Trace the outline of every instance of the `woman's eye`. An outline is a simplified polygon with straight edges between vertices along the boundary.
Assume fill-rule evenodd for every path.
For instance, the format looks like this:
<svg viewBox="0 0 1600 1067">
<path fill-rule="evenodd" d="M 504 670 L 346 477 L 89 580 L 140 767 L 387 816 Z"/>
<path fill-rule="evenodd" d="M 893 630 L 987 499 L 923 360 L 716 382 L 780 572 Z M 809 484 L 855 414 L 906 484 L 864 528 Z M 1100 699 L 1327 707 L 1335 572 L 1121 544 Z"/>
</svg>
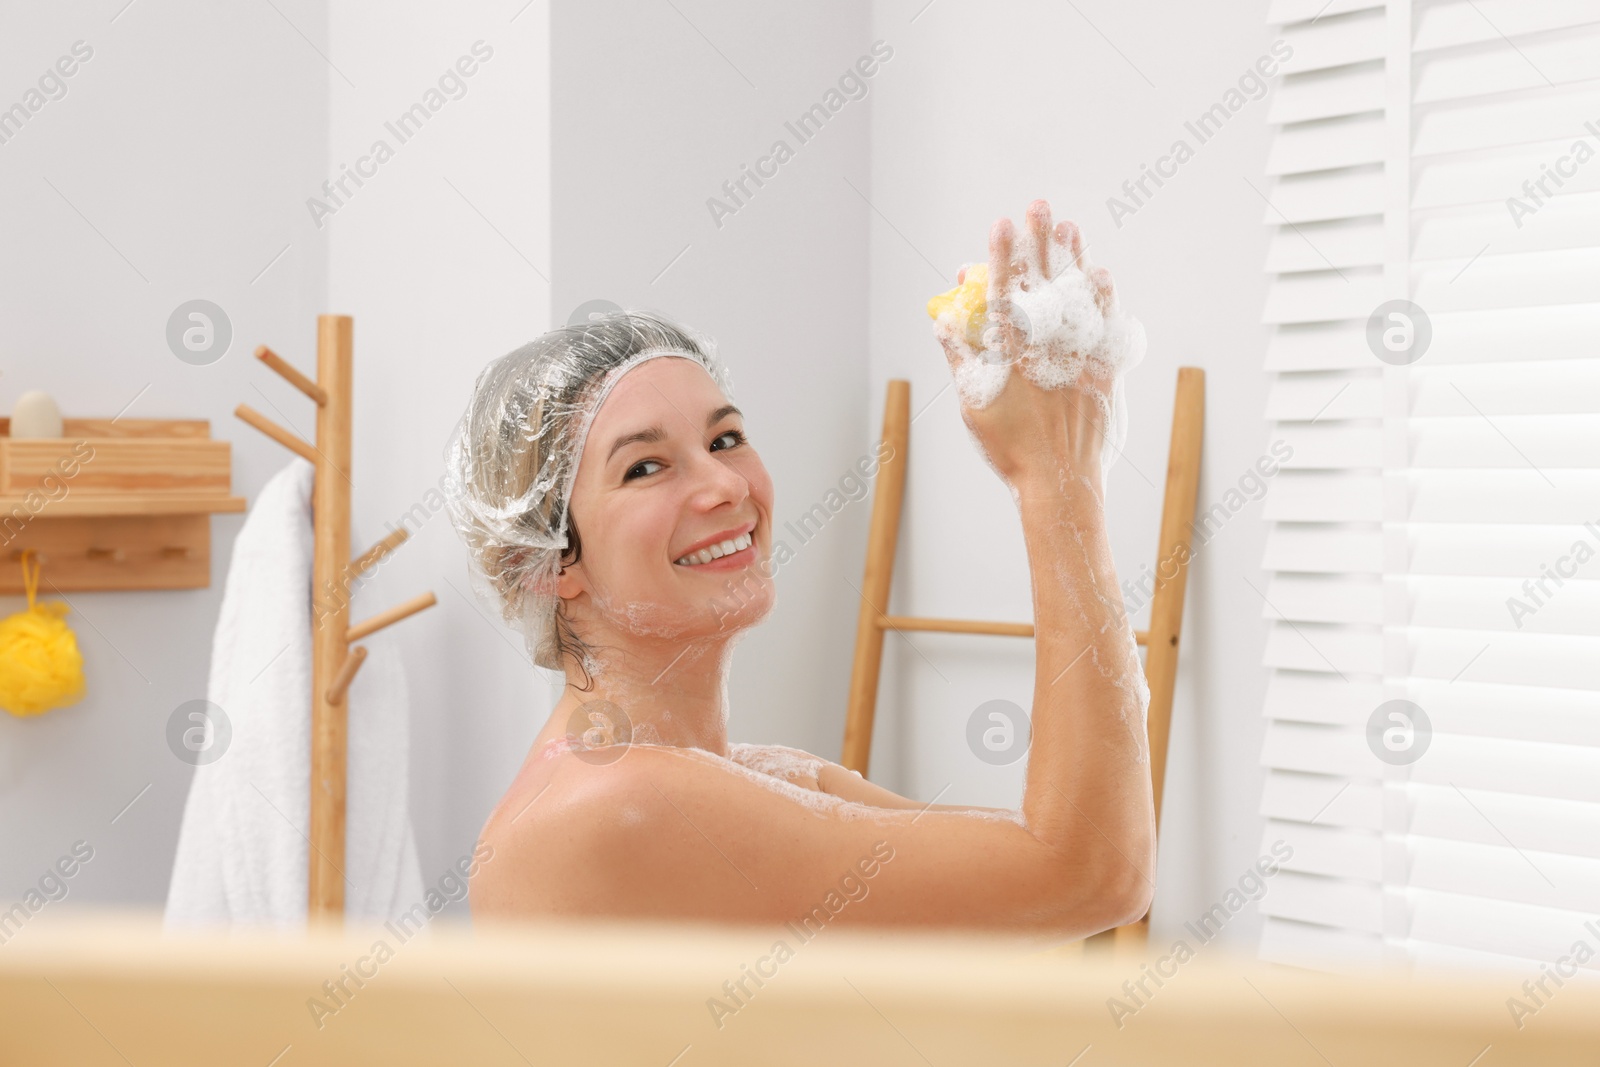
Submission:
<svg viewBox="0 0 1600 1067">
<path fill-rule="evenodd" d="M 650 465 L 660 465 L 657 461 L 651 460 L 646 460 L 636 464 L 625 473 L 624 481 L 634 480 L 636 476 L 644 476 L 635 474 L 643 468 Z"/>
<path fill-rule="evenodd" d="M 726 431 L 715 439 L 719 441 L 726 437 L 734 437 L 734 445 L 729 447 L 735 447 L 746 443 L 747 439 L 741 430 L 734 430 Z"/>
</svg>

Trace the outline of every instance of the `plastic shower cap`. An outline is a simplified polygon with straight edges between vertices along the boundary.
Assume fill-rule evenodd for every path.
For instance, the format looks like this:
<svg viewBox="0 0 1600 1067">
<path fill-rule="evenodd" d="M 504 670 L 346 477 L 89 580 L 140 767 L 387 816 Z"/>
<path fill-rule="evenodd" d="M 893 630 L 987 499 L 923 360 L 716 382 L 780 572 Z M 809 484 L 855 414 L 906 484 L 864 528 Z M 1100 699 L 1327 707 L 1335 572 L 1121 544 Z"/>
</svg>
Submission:
<svg viewBox="0 0 1600 1067">
<path fill-rule="evenodd" d="M 471 584 L 481 599 L 499 609 L 508 624 L 522 633 L 530 656 L 538 666 L 560 671 L 562 652 L 571 648 L 558 634 L 557 581 L 569 543 L 570 499 L 589 428 L 611 389 L 629 370 L 656 356 L 678 356 L 699 362 L 731 401 L 731 378 L 711 339 L 652 312 L 622 309 L 551 331 L 487 365 L 477 378 L 471 404 L 449 440 L 446 502 L 453 524 L 469 548 Z"/>
</svg>

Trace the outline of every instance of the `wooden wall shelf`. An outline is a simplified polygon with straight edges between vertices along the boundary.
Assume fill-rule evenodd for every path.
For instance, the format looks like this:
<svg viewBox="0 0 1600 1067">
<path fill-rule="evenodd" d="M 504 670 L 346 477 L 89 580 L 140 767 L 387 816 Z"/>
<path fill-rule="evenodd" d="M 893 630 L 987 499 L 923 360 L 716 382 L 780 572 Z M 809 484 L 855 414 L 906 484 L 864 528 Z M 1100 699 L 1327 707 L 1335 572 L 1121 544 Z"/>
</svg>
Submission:
<svg viewBox="0 0 1600 1067">
<path fill-rule="evenodd" d="M 64 419 L 61 439 L 10 439 L 10 419 L 0 417 L 0 594 L 23 594 L 21 567 L 16 565 L 25 549 L 35 550 L 42 565 L 42 596 L 51 590 L 78 591 L 202 588 L 210 585 L 210 513 L 246 511 L 246 499 L 231 494 L 231 443 L 211 439 L 208 420 L 108 419 Z"/>
</svg>

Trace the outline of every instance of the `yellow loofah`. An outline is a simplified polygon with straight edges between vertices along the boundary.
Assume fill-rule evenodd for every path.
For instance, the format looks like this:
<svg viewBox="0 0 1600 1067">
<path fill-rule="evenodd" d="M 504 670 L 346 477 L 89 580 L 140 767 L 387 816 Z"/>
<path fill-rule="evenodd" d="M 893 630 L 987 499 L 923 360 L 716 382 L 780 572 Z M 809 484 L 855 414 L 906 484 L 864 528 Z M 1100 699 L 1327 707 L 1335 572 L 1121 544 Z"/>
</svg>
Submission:
<svg viewBox="0 0 1600 1067">
<path fill-rule="evenodd" d="M 32 716 L 76 702 L 86 692 L 81 658 L 74 633 L 61 618 L 70 610 L 64 603 L 35 603 L 39 566 L 30 549 L 23 552 L 22 564 L 29 608 L 0 621 L 0 706 L 15 716 Z"/>
<path fill-rule="evenodd" d="M 933 297 L 927 302 L 927 312 L 935 321 L 948 312 L 957 314 L 968 344 L 975 350 L 982 350 L 987 312 L 986 294 L 988 278 L 988 264 L 976 263 L 967 267 L 963 282 L 960 286 Z"/>
</svg>

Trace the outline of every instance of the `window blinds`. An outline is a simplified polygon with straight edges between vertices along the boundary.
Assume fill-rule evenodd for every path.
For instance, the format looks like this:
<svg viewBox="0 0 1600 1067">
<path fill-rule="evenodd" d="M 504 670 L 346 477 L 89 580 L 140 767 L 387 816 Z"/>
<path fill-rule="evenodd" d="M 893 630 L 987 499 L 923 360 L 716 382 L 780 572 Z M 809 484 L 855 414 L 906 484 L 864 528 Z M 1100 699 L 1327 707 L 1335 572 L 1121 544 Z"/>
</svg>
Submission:
<svg viewBox="0 0 1600 1067">
<path fill-rule="evenodd" d="M 1528 971 L 1599 939 L 1584 924 L 1600 915 L 1600 0 L 1272 0 L 1268 20 L 1293 50 L 1267 115 L 1274 128 L 1267 169 L 1269 423 L 1295 451 L 1268 492 L 1263 613 L 1268 622 L 1263 849 L 1282 837 L 1295 851 L 1263 902 L 1262 957 L 1321 969 L 1345 964 L 1486 965 Z M 1411 300 L 1432 332 L 1421 358 L 1380 360 L 1369 342 L 1369 319 L 1381 303 Z M 1379 759 L 1368 725 L 1382 703 L 1408 699 L 1426 714 L 1409 762 Z"/>
</svg>

